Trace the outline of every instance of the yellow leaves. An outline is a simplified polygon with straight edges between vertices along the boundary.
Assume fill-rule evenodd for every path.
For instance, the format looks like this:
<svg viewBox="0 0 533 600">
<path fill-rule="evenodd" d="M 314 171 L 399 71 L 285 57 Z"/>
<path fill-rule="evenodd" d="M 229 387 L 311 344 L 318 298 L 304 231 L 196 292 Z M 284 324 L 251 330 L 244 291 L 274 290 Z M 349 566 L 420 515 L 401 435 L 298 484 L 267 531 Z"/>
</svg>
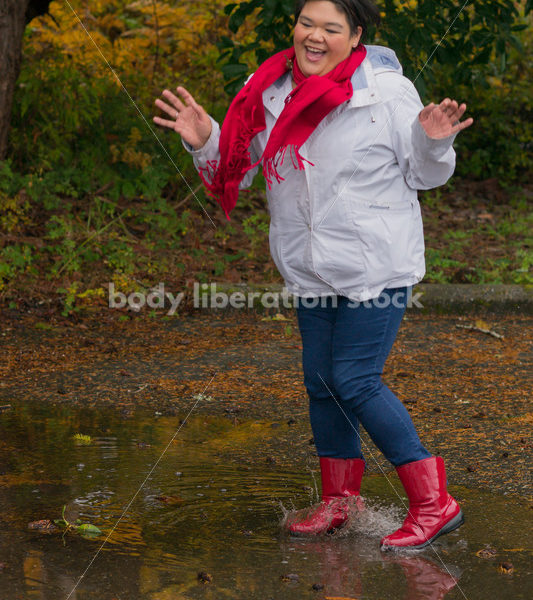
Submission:
<svg viewBox="0 0 533 600">
<path fill-rule="evenodd" d="M 409 10 L 413 11 L 417 9 L 418 5 L 418 1 L 416 0 L 394 0 L 394 4 L 397 8 L 398 12 L 403 12 Z"/>
<path fill-rule="evenodd" d="M 114 15 L 109 14 L 103 16 L 99 21 L 99 26 L 101 30 L 105 33 L 112 43 L 114 43 L 115 39 L 120 36 L 124 32 L 126 28 L 125 23 Z"/>
<path fill-rule="evenodd" d="M 115 68 L 128 73 L 134 72 L 151 76 L 155 64 L 166 63 L 174 73 L 189 70 L 194 61 L 213 52 L 219 31 L 222 26 L 224 1 L 186 0 L 177 4 L 168 0 L 139 0 L 124 6 L 117 2 L 104 2 L 97 0 L 88 0 L 82 4 L 72 2 L 74 13 L 65 2 L 53 2 L 50 8 L 53 19 L 38 19 L 33 23 L 27 39 L 28 47 L 36 53 L 44 53 L 46 49 L 52 47 L 70 58 L 74 67 L 79 66 L 98 76 L 112 77 L 106 60 Z"/>
<path fill-rule="evenodd" d="M 28 212 L 30 208 L 30 204 L 22 189 L 16 196 L 12 197 L 0 191 L 0 231 L 7 233 L 14 233 L 19 231 L 30 222 Z"/>
<path fill-rule="evenodd" d="M 90 435 L 80 434 L 82 433 L 77 433 L 73 435 L 74 442 L 78 445 L 89 445 L 92 443 L 92 439 Z"/>
<path fill-rule="evenodd" d="M 493 89 L 494 88 L 501 88 L 503 87 L 503 83 L 502 78 L 493 76 L 489 76 L 488 78 L 487 76 L 487 81 Z"/>
<path fill-rule="evenodd" d="M 288 321 L 287 317 L 286 317 L 281 313 L 277 313 L 273 316 L 264 317 L 260 320 L 263 321 Z"/>
<path fill-rule="evenodd" d="M 126 144 L 118 146 L 113 144 L 110 148 L 113 163 L 122 162 L 134 168 L 144 169 L 150 165 L 152 161 L 152 156 L 149 154 L 136 149 L 137 143 L 141 140 L 142 136 L 140 130 L 134 126 L 130 131 L 130 135 Z"/>
</svg>

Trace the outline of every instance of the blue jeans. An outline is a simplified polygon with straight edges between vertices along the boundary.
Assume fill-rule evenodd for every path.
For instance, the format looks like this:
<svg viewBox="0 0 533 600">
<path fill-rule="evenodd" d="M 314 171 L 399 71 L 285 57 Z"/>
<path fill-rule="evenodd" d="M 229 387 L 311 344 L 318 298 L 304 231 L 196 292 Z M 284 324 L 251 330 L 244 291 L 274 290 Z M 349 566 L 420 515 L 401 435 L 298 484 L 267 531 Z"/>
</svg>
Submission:
<svg viewBox="0 0 533 600">
<path fill-rule="evenodd" d="M 405 311 L 410 287 L 385 289 L 378 298 L 359 304 L 341 296 L 314 298 L 316 306 L 311 306 L 311 299 L 300 298 L 297 313 L 303 348 L 303 361 L 304 381 L 310 401 L 310 419 L 318 455 L 323 457 L 346 458 L 362 458 L 359 431 L 360 422 L 379 449 L 395 467 L 432 456 L 421 443 L 409 414 L 403 404 L 381 380 L 384 364 L 391 349 Z"/>
</svg>

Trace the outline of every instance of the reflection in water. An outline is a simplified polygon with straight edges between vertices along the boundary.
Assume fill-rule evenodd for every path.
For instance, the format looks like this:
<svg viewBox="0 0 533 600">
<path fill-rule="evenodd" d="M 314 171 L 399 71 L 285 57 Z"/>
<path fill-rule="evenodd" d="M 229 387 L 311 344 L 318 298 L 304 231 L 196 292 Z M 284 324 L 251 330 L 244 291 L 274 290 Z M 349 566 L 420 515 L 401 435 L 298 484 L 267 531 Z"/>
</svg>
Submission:
<svg viewBox="0 0 533 600">
<path fill-rule="evenodd" d="M 287 555 L 294 550 L 316 567 L 317 583 L 321 584 L 330 596 L 357 598 L 362 597 L 373 597 L 366 594 L 375 586 L 374 577 L 376 566 L 382 570 L 381 577 L 393 583 L 390 597 L 396 600 L 443 600 L 448 592 L 457 586 L 460 574 L 458 568 L 444 564 L 438 565 L 424 556 L 381 553 L 372 538 L 362 539 L 354 538 L 350 536 L 334 540 L 326 537 L 319 539 L 308 539 L 300 538 L 284 542 L 281 546 L 282 553 Z M 381 539 L 378 534 L 375 539 Z"/>
<path fill-rule="evenodd" d="M 458 583 L 458 574 L 453 575 L 453 569 L 443 564 L 442 568 L 433 563 L 421 557 L 398 557 L 390 560 L 392 560 L 397 564 L 401 565 L 407 581 L 407 592 L 405 596 L 405 600 L 442 600 L 450 590 L 452 590 Z"/>
<path fill-rule="evenodd" d="M 455 600 L 463 597 L 459 585 L 469 600 L 515 600 L 532 597 L 525 578 L 531 573 L 527 550 L 513 554 L 514 576 L 502 577 L 496 569 L 498 562 L 506 559 L 503 548 L 528 548 L 528 509 L 507 499 L 464 490 L 460 492 L 468 517 L 468 526 L 435 543 L 438 555 L 428 551 L 407 555 L 379 552 L 379 539 L 401 523 L 403 509 L 395 505 L 395 496 L 384 478 L 370 477 L 364 482 L 365 510 L 356 514 L 347 527 L 336 535 L 313 539 L 293 539 L 283 534 L 278 522 L 284 517 L 280 506 L 300 507 L 313 502 L 308 492 L 313 478 L 300 464 L 289 468 L 268 463 L 263 447 L 265 439 L 275 440 L 281 431 L 267 423 L 237 423 L 230 419 L 198 416 L 189 422 L 145 485 L 70 599 L 97 600 L 172 600 L 191 599 L 302 600 L 332 597 L 372 600 Z M 179 417 L 155 419 L 153 414 L 135 414 L 127 420 L 112 412 L 24 405 L 12 401 L 13 410 L 0 415 L 0 595 L 1 599 L 65 600 L 101 545 L 102 540 L 86 540 L 74 534 L 45 535 L 27 529 L 28 521 L 59 518 L 64 504 L 69 518 L 92 523 L 109 533 L 179 425 Z M 497 559 L 480 560 L 474 552 L 488 544 L 498 549 Z M 89 446 L 75 446 L 73 433 L 89 434 L 93 441 Z M 200 584 L 196 576 L 201 570 L 212 574 L 213 583 Z M 320 593 L 312 589 L 313 583 L 325 586 Z M 464 572 L 457 586 L 458 569 L 459 564 Z M 282 578 L 288 574 L 298 574 L 298 580 Z"/>
</svg>

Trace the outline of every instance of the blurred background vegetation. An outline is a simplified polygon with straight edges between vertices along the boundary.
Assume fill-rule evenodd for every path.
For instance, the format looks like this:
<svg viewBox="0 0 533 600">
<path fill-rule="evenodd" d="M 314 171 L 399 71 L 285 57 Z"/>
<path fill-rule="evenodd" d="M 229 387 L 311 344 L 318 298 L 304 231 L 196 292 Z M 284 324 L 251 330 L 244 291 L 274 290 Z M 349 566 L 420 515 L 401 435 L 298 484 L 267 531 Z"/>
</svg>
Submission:
<svg viewBox="0 0 533 600">
<path fill-rule="evenodd" d="M 271 52 L 290 45 L 293 0 L 227 2 L 223 0 L 59 0 L 51 3 L 48 14 L 32 20 L 25 29 L 21 72 L 16 86 L 6 160 L 0 161 L 0 299 L 12 309 L 43 302 L 69 315 L 106 301 L 108 281 L 124 291 L 142 290 L 164 280 L 173 291 L 191 286 L 193 281 L 280 281 L 268 254 L 268 219 L 260 175 L 251 191 L 243 193 L 230 223 L 204 195 L 199 180 L 177 134 L 153 126 L 154 100 L 165 89 L 185 85 L 220 123 L 233 95 L 246 76 Z M 531 1 L 485 0 L 461 6 L 453 1 L 381 0 L 383 27 L 372 33 L 369 42 L 390 46 L 397 52 L 407 76 L 415 81 L 424 102 L 451 96 L 466 101 L 476 124 L 457 139 L 457 174 L 448 186 L 422 195 L 428 252 L 428 282 L 531 283 L 531 201 L 532 68 Z"/>
</svg>

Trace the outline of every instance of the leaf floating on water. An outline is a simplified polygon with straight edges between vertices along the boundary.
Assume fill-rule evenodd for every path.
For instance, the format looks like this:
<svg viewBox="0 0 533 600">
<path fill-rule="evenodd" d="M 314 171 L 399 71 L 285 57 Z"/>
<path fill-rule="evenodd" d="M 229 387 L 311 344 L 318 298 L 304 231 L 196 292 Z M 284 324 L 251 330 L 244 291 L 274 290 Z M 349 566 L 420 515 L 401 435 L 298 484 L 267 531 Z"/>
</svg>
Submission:
<svg viewBox="0 0 533 600">
<path fill-rule="evenodd" d="M 65 517 L 66 505 L 64 505 L 62 513 L 62 518 L 54 521 L 55 524 L 64 529 L 64 536 L 68 531 L 74 530 L 81 535 L 88 538 L 100 536 L 102 532 L 99 528 L 94 525 L 87 523 L 83 524 L 78 518 L 75 522 L 69 522 L 67 518 Z"/>
<path fill-rule="evenodd" d="M 28 529 L 35 530 L 47 533 L 50 533 L 58 531 L 58 527 L 51 521 L 47 519 L 46 519 L 36 521 L 28 523 Z"/>
<path fill-rule="evenodd" d="M 78 533 L 88 537 L 95 537 L 101 535 L 102 531 L 96 526 L 91 524 L 86 523 L 75 527 Z"/>
<path fill-rule="evenodd" d="M 174 505 L 183 503 L 185 501 L 179 496 L 168 496 L 163 495 L 159 496 L 156 496 L 155 499 L 163 503 L 170 505 Z"/>
<path fill-rule="evenodd" d="M 498 572 L 502 574 L 511 575 L 514 571 L 514 567 L 512 563 L 508 562 L 502 562 L 498 567 Z"/>
<path fill-rule="evenodd" d="M 299 576 L 298 574 L 290 573 L 291 574 L 281 575 L 280 577 L 281 581 L 288 582 L 298 582 L 299 580 Z"/>
<path fill-rule="evenodd" d="M 200 571 L 197 576 L 197 578 L 198 582 L 204 584 L 211 583 L 213 579 L 211 575 L 208 573 L 204 571 Z"/>
<path fill-rule="evenodd" d="M 493 557 L 497 555 L 497 550 L 494 548 L 490 546 L 485 546 L 485 547 L 481 549 L 476 552 L 476 556 L 483 559 L 488 559 Z"/>
<path fill-rule="evenodd" d="M 80 434 L 82 433 L 77 433 L 73 435 L 73 438 L 77 445 L 90 445 L 92 441 L 92 439 L 90 435 Z"/>
</svg>

